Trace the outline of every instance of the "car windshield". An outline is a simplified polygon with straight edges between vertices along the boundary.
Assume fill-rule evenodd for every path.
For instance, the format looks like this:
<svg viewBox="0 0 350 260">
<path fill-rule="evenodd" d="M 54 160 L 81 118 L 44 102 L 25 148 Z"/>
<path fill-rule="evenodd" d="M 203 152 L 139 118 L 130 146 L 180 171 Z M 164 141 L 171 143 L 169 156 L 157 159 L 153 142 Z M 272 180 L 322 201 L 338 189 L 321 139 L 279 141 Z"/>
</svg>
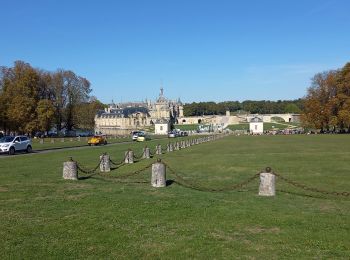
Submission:
<svg viewBox="0 0 350 260">
<path fill-rule="evenodd" d="M 5 143 L 12 142 L 14 138 L 15 137 L 10 136 L 7 136 L 0 138 L 0 143 Z"/>
</svg>

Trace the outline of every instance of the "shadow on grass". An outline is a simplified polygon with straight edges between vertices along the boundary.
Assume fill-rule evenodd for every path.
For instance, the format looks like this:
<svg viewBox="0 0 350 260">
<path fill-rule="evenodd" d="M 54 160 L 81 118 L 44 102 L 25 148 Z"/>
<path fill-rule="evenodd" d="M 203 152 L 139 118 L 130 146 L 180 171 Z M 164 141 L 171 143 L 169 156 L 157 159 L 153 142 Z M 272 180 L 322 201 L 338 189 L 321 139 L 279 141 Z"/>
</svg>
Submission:
<svg viewBox="0 0 350 260">
<path fill-rule="evenodd" d="M 324 196 L 313 194 L 307 194 L 299 192 L 294 191 L 290 191 L 278 189 L 275 191 L 287 194 L 292 195 L 303 197 L 311 198 L 322 199 L 333 199 L 334 196 L 325 197 L 325 194 Z"/>
<path fill-rule="evenodd" d="M 173 180 L 166 180 L 166 185 L 167 187 L 172 185 L 172 184 L 176 182 Z"/>
</svg>

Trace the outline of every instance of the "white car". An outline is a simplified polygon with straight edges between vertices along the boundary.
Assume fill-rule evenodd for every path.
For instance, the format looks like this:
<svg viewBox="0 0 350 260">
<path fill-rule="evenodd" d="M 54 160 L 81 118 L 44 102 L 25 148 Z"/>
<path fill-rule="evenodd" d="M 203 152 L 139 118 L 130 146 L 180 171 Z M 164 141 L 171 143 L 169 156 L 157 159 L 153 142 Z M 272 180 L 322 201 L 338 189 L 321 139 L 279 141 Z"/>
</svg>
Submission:
<svg viewBox="0 0 350 260">
<path fill-rule="evenodd" d="M 18 151 L 25 151 L 28 153 L 32 152 L 32 147 L 31 140 L 26 136 L 5 136 L 1 138 L 0 139 L 0 153 L 9 153 L 7 154 L 11 155 L 15 154 Z"/>
<path fill-rule="evenodd" d="M 140 131 L 133 131 L 132 134 L 132 139 L 133 141 L 137 141 L 137 140 L 139 136 L 140 135 L 144 135 L 144 132 Z"/>
<path fill-rule="evenodd" d="M 176 133 L 174 132 L 169 132 L 168 134 L 168 138 L 175 138 L 176 137 Z"/>
</svg>

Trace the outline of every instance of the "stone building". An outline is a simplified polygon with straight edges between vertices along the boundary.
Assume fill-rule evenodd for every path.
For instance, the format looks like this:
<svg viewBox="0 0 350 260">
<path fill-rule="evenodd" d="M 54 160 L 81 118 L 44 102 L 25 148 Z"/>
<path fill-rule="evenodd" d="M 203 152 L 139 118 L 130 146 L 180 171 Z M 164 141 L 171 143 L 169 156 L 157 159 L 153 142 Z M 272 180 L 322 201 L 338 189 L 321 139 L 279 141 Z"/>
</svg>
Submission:
<svg viewBox="0 0 350 260">
<path fill-rule="evenodd" d="M 165 119 L 158 119 L 154 122 L 155 128 L 155 134 L 158 135 L 167 135 L 170 130 L 170 124 L 169 120 Z"/>
<path fill-rule="evenodd" d="M 251 118 L 249 122 L 249 127 L 250 133 L 255 134 L 262 134 L 264 130 L 263 125 L 263 119 L 260 117 L 256 116 L 252 118 Z"/>
<path fill-rule="evenodd" d="M 163 88 L 161 88 L 159 96 L 156 101 L 132 102 L 115 104 L 113 103 L 109 105 L 109 107 L 104 110 L 98 112 L 95 117 L 95 132 L 100 134 L 115 135 L 125 135 L 134 130 L 143 129 L 154 125 L 157 120 L 166 120 L 171 123 L 176 123 L 180 117 L 183 117 L 183 106 L 180 100 L 175 101 L 165 98 Z"/>
</svg>

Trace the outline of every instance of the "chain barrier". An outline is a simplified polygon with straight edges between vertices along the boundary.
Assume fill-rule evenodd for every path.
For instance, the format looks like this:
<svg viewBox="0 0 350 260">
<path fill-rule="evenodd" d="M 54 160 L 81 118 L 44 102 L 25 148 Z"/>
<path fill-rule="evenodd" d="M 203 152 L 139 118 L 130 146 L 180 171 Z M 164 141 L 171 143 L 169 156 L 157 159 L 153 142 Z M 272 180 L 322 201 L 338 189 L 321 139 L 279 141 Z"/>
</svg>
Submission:
<svg viewBox="0 0 350 260">
<path fill-rule="evenodd" d="M 85 176 L 83 177 L 88 177 L 96 174 L 98 172 L 96 172 L 98 168 L 99 168 L 101 163 L 103 159 L 103 157 L 102 157 L 98 164 L 94 168 L 89 170 L 87 169 L 79 163 L 76 161 L 75 161 L 71 158 L 72 161 L 76 162 L 78 172 L 82 173 L 86 175 L 90 175 L 89 176 Z"/>
<path fill-rule="evenodd" d="M 258 173 L 254 175 L 246 180 L 236 184 L 221 188 L 210 188 L 202 186 L 200 186 L 190 181 L 186 180 L 176 172 L 173 168 L 169 166 L 166 162 L 162 161 L 167 167 L 170 172 L 170 173 L 174 175 L 176 179 L 175 180 L 176 183 L 182 186 L 192 189 L 205 192 L 220 192 L 231 191 L 233 190 L 242 188 L 254 180 L 259 177 L 260 173 Z"/>
<path fill-rule="evenodd" d="M 143 155 L 137 156 L 134 154 L 133 156 L 134 160 L 138 161 L 142 159 L 143 159 L 144 152 L 141 154 Z"/>
<path fill-rule="evenodd" d="M 150 148 L 149 154 L 150 152 L 150 156 L 154 157 L 156 155 L 156 151 L 155 149 L 154 154 Z"/>
<path fill-rule="evenodd" d="M 310 187 L 304 184 L 302 184 L 298 182 L 293 181 L 277 173 L 273 172 L 271 173 L 275 175 L 275 176 L 289 184 L 298 188 L 300 188 L 306 191 L 310 191 L 312 192 L 319 193 L 327 195 L 343 196 L 346 197 L 350 196 L 350 192 L 344 192 L 328 191 L 319 189 L 312 187 Z"/>
<path fill-rule="evenodd" d="M 141 173 L 146 170 L 150 168 L 151 168 L 153 163 L 150 164 L 146 166 L 145 167 L 133 172 L 122 175 L 118 175 L 116 176 L 108 174 L 103 173 L 99 173 L 98 175 L 105 178 L 110 179 L 124 179 L 129 177 L 134 176 Z"/>
<path fill-rule="evenodd" d="M 125 159 L 124 159 L 119 162 L 115 162 L 111 159 L 109 160 L 112 165 L 117 166 L 118 166 L 124 163 L 125 161 Z"/>
</svg>

